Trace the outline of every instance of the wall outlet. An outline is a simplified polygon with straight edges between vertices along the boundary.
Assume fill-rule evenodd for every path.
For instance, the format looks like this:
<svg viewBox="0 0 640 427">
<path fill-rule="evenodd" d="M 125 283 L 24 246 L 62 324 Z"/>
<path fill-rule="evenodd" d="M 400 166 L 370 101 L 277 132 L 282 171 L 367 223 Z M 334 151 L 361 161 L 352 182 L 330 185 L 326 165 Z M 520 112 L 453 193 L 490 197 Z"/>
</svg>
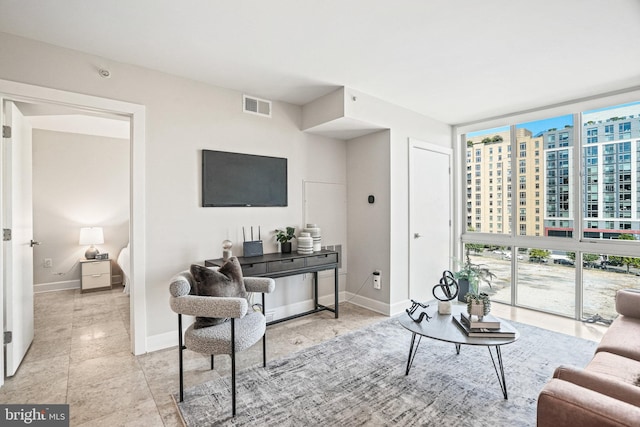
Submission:
<svg viewBox="0 0 640 427">
<path fill-rule="evenodd" d="M 53 267 L 53 263 L 51 258 L 45 258 L 44 261 L 44 268 L 51 268 Z"/>
<path fill-rule="evenodd" d="M 381 289 L 381 272 L 378 270 L 377 270 L 373 272 L 373 285 L 374 289 Z"/>
</svg>

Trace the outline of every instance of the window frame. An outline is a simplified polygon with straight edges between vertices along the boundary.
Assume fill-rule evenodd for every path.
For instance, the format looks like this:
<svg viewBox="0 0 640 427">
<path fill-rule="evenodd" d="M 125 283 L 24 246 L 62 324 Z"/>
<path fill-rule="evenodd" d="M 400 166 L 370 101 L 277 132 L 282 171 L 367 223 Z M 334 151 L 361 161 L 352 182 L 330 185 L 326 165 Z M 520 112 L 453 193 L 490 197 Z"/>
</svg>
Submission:
<svg viewBox="0 0 640 427">
<path fill-rule="evenodd" d="M 588 220 L 586 204 L 583 174 L 589 166 L 584 163 L 586 142 L 583 138 L 587 128 L 583 126 L 583 112 L 640 101 L 640 87 L 611 95 L 606 95 L 539 108 L 522 113 L 516 113 L 454 126 L 452 138 L 455 144 L 454 151 L 463 161 L 466 157 L 466 134 L 470 132 L 495 129 L 508 127 L 510 131 L 510 144 L 507 149 L 509 153 L 517 149 L 516 126 L 520 124 L 569 114 L 573 115 L 574 142 L 572 146 L 563 146 L 558 137 L 555 142 L 545 141 L 551 148 L 572 150 L 569 160 L 573 171 L 570 184 L 574 219 L 574 231 L 571 237 L 540 236 L 536 235 L 524 236 L 519 234 L 517 210 L 521 206 L 512 199 L 503 215 L 509 218 L 510 229 L 500 233 L 470 232 L 460 226 L 465 218 L 466 210 L 457 209 L 460 218 L 456 218 L 454 256 L 460 257 L 465 243 L 476 243 L 511 247 L 514 252 L 518 248 L 546 248 L 554 250 L 573 251 L 578 257 L 585 253 L 601 253 L 620 256 L 637 256 L 639 241 L 607 240 L 585 236 L 585 226 Z M 576 268 L 575 289 L 576 306 L 575 319 L 581 319 L 583 307 L 582 267 Z M 516 306 L 517 296 L 516 276 L 517 272 L 517 257 L 513 257 L 511 270 L 513 287 L 511 294 L 511 304 Z M 504 161 L 511 161 L 511 171 L 518 171 L 520 156 L 510 156 Z M 454 167 L 454 179 L 464 178 L 465 168 L 457 172 Z M 607 139 L 609 133 L 605 132 L 598 135 L 604 143 Z M 455 196 L 463 201 L 466 193 L 458 191 Z M 632 145 L 640 136 L 631 135 Z M 593 201 L 596 205 L 604 203 L 599 201 Z M 615 139 L 611 143 L 618 143 L 620 139 Z M 614 131 L 619 131 L 618 126 L 614 126 Z M 465 142 L 460 146 L 461 137 Z M 640 166 L 640 158 L 635 160 Z M 628 220 L 619 217 L 618 221 Z M 601 168 L 605 165 L 593 165 Z M 597 185 L 605 185 L 601 181 Z M 637 196 L 632 192 L 632 198 Z"/>
</svg>

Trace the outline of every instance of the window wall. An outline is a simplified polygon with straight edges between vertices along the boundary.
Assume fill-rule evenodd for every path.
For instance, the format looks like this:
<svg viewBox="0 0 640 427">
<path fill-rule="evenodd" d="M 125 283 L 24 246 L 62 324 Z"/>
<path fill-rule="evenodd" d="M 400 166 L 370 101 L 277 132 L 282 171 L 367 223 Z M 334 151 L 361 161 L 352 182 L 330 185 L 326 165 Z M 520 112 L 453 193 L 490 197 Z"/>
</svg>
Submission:
<svg viewBox="0 0 640 427">
<path fill-rule="evenodd" d="M 465 247 L 465 254 L 468 254 L 470 263 L 481 268 L 487 268 L 492 274 L 489 281 L 483 280 L 479 285 L 479 291 L 487 293 L 493 301 L 509 304 L 511 300 L 511 266 L 512 252 L 511 247 L 507 246 L 468 244 Z"/>
<path fill-rule="evenodd" d="M 640 287 L 640 257 L 633 257 L 640 252 L 640 101 L 559 115 L 546 115 L 540 110 L 538 120 L 508 123 L 501 127 L 493 127 L 460 134 L 464 155 L 464 211 L 462 240 L 482 249 L 473 254 L 477 261 L 489 265 L 501 275 L 500 286 L 488 289 L 494 300 L 578 318 L 597 315 L 610 318 L 616 314 L 613 308 L 615 290 L 625 287 Z M 507 251 L 493 248 L 515 248 Z"/>
</svg>

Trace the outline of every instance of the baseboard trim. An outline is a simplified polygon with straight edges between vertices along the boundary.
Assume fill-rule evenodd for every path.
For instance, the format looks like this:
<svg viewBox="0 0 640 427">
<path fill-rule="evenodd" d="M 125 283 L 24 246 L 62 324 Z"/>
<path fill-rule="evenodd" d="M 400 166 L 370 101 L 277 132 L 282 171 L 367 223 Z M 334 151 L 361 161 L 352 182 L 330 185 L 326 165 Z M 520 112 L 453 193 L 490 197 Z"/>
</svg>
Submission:
<svg viewBox="0 0 640 427">
<path fill-rule="evenodd" d="M 38 284 L 34 284 L 34 293 L 40 293 L 57 291 L 77 289 L 81 289 L 80 280 L 74 280 L 55 282 L 44 283 Z"/>
<path fill-rule="evenodd" d="M 410 299 L 408 299 L 395 303 L 391 305 L 391 309 L 390 316 L 394 316 L 398 314 L 404 313 L 406 309 L 410 308 L 412 304 Z"/>
<path fill-rule="evenodd" d="M 343 291 L 339 293 L 339 302 L 348 302 L 353 304 L 387 316 L 392 316 L 403 312 L 410 304 L 409 300 L 399 302 L 392 305 L 348 292 Z M 269 321 L 288 317 L 300 313 L 313 310 L 314 306 L 314 301 L 310 299 L 289 305 L 272 308 L 267 306 L 266 316 Z M 167 349 L 178 345 L 177 331 L 172 331 L 147 337 L 146 346 L 148 352 L 152 352 Z M 319 304 L 327 306 L 333 306 L 335 302 L 333 294 L 323 296 L 319 297 Z M 194 321 L 188 315 L 183 318 L 183 324 L 185 329 Z"/>
<path fill-rule="evenodd" d="M 345 301 L 349 302 L 353 304 L 370 310 L 381 314 L 389 316 L 390 310 L 389 304 L 380 301 L 354 294 L 350 292 L 346 292 Z"/>
<path fill-rule="evenodd" d="M 146 352 L 152 352 L 162 350 L 173 347 L 177 347 L 178 343 L 177 331 L 173 331 L 147 337 L 146 342 Z"/>
<path fill-rule="evenodd" d="M 267 304 L 267 309 L 266 314 L 268 321 L 282 319 L 297 314 L 313 310 L 314 306 L 313 300 L 307 300 L 284 306 L 270 308 Z M 178 345 L 177 330 L 169 332 L 155 335 L 147 337 L 146 347 L 148 352 L 158 351 Z M 319 304 L 327 306 L 334 306 L 335 302 L 333 294 L 319 297 Z M 193 322 L 193 318 L 187 316 L 183 316 L 183 323 L 185 330 Z M 345 301 L 345 292 L 339 292 L 339 302 Z M 259 302 L 259 298 L 256 298 L 253 303 Z"/>
</svg>

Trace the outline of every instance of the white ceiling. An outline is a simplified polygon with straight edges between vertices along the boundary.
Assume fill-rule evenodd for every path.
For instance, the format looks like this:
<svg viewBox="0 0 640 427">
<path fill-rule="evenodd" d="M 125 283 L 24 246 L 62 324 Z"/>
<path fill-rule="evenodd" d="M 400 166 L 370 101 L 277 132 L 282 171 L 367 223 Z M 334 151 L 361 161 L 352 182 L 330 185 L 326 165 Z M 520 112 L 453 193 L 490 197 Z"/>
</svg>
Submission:
<svg viewBox="0 0 640 427">
<path fill-rule="evenodd" d="M 343 85 L 451 124 L 462 123 L 596 95 L 640 85 L 640 56 L 636 47 L 640 37 L 640 0 L 226 0 L 19 0 L 0 0 L 0 31 L 10 33 L 224 87 L 235 89 L 259 97 L 302 105 Z"/>
</svg>

